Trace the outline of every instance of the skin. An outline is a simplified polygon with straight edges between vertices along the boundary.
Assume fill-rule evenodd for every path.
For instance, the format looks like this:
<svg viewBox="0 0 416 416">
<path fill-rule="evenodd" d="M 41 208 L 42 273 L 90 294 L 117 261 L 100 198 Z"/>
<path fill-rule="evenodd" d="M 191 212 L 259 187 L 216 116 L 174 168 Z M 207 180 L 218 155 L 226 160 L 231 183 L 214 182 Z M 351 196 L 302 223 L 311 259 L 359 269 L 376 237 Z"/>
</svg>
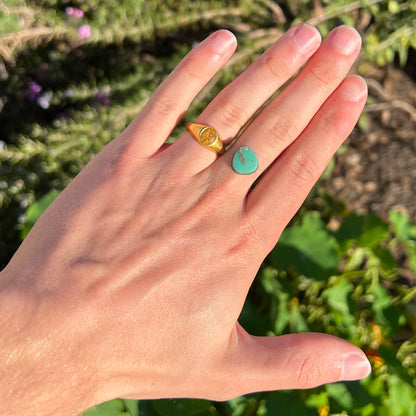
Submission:
<svg viewBox="0 0 416 416">
<path fill-rule="evenodd" d="M 232 148 L 219 157 L 196 142 L 187 131 L 174 145 L 163 144 L 198 92 L 235 51 L 235 37 L 225 29 L 214 33 L 191 51 L 161 85 L 134 121 L 87 165 L 40 218 L 7 267 L 0 274 L 0 376 L 1 414 L 40 415 L 72 415 L 100 402 L 117 397 L 141 399 L 173 397 L 189 397 L 226 400 L 248 392 L 313 387 L 324 383 L 365 377 L 371 371 L 364 354 L 353 344 L 326 334 L 296 334 L 277 337 L 252 337 L 236 322 L 250 286 L 262 262 L 338 148 L 351 131 L 365 103 L 368 89 L 360 77 L 347 75 L 360 50 L 360 37 L 351 27 L 337 27 L 322 43 L 315 28 L 303 23 L 291 29 L 208 105 L 196 122 L 213 125 L 228 144 L 262 104 L 307 62 L 296 78 L 261 112 Z M 235 149 L 243 144 L 251 147 L 259 158 L 259 169 L 252 175 L 237 175 L 230 166 Z M 268 169 L 253 189 L 253 183 Z M 300 48 L 302 38 L 308 48 Z"/>
</svg>

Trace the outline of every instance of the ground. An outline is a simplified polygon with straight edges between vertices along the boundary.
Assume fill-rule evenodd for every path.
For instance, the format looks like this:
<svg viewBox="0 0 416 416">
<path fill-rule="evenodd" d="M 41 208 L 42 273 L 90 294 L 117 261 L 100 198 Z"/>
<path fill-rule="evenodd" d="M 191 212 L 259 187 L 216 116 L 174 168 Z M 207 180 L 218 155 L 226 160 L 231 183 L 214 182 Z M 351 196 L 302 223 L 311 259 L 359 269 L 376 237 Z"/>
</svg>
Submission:
<svg viewBox="0 0 416 416">
<path fill-rule="evenodd" d="M 407 68 L 401 69 L 392 65 L 385 68 L 368 70 L 366 77 L 368 81 L 370 98 L 367 108 L 368 128 L 364 130 L 357 127 L 347 141 L 344 149 L 336 157 L 336 164 L 331 176 L 325 182 L 325 186 L 336 196 L 347 204 L 348 208 L 356 213 L 374 212 L 386 219 L 389 211 L 396 208 L 409 214 L 412 222 L 416 222 L 416 65 L 410 63 Z"/>
</svg>

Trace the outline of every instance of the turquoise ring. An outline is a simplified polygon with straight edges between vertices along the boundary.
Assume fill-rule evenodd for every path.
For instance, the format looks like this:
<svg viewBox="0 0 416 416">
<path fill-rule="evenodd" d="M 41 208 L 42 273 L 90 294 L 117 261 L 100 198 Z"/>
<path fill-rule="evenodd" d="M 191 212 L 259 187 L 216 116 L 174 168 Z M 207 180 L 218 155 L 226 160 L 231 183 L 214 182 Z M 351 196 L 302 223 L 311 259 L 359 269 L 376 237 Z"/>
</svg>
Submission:
<svg viewBox="0 0 416 416">
<path fill-rule="evenodd" d="M 235 172 L 242 175 L 249 175 L 255 172 L 258 168 L 258 160 L 256 155 L 252 149 L 244 145 L 237 149 L 233 156 L 232 163 L 232 167 Z"/>
</svg>

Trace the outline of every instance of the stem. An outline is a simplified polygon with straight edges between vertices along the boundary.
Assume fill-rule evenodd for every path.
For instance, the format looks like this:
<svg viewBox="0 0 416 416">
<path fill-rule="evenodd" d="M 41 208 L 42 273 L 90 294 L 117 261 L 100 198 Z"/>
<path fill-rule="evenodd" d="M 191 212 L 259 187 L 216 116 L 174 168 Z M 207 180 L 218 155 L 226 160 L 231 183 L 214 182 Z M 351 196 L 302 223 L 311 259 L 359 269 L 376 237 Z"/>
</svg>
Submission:
<svg viewBox="0 0 416 416">
<path fill-rule="evenodd" d="M 403 297 L 402 302 L 403 303 L 409 303 L 412 299 L 416 297 L 416 287 L 414 287 Z"/>
<path fill-rule="evenodd" d="M 260 405 L 260 400 L 254 399 L 250 399 L 248 402 L 247 406 L 241 415 L 242 416 L 254 416 L 256 415 Z"/>
<path fill-rule="evenodd" d="M 412 27 L 408 27 L 410 28 L 400 28 L 387 39 L 384 41 L 378 44 L 373 50 L 373 52 L 378 52 L 384 49 L 385 49 L 396 41 L 396 39 L 401 37 L 406 36 L 410 37 L 411 36 L 415 33 L 416 29 Z"/>
</svg>

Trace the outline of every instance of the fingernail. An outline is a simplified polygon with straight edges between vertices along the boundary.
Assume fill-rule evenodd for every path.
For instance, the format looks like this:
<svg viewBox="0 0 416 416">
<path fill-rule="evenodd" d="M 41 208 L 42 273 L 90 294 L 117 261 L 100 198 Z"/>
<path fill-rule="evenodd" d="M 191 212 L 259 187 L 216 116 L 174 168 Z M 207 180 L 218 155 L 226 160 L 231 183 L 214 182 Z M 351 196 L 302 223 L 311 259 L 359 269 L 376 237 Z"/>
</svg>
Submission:
<svg viewBox="0 0 416 416">
<path fill-rule="evenodd" d="M 302 24 L 296 30 L 293 35 L 294 40 L 297 47 L 301 53 L 306 54 L 310 53 L 316 49 L 320 42 L 320 35 L 317 29 L 310 25 Z"/>
<path fill-rule="evenodd" d="M 221 55 L 225 54 L 231 47 L 231 46 L 236 44 L 237 42 L 236 38 L 233 33 L 227 30 L 219 30 L 213 34 L 210 40 L 211 42 L 211 46 L 213 50 L 216 54 Z"/>
<path fill-rule="evenodd" d="M 360 75 L 354 75 L 349 77 L 344 81 L 344 85 L 342 87 L 341 92 L 344 98 L 349 101 L 360 101 L 363 97 L 367 95 L 367 85 L 365 81 Z"/>
<path fill-rule="evenodd" d="M 331 40 L 336 48 L 343 54 L 347 55 L 351 54 L 358 48 L 361 43 L 361 38 L 358 32 L 353 28 L 349 26 L 340 26 L 332 31 Z"/>
<path fill-rule="evenodd" d="M 371 370 L 371 366 L 368 360 L 365 355 L 354 353 L 348 354 L 344 360 L 343 367 L 343 373 L 342 380 L 358 380 L 366 377 L 370 374 Z"/>
</svg>

